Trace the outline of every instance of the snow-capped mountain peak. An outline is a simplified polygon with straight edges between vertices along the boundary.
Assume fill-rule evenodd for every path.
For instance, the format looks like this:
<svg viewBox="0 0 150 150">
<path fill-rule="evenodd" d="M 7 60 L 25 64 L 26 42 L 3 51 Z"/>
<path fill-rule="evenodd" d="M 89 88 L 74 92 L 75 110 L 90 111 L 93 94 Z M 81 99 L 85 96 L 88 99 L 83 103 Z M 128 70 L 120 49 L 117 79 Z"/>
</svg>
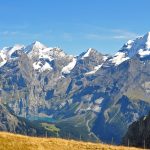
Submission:
<svg viewBox="0 0 150 150">
<path fill-rule="evenodd" d="M 145 41 L 146 49 L 149 49 L 150 51 L 150 32 L 148 32 L 143 38 Z"/>
<path fill-rule="evenodd" d="M 42 50 L 48 47 L 46 47 L 46 46 L 38 41 L 33 42 L 30 46 L 29 44 L 27 47 L 25 47 L 24 51 L 27 53 L 29 53 L 33 51 L 37 51 Z"/>
<path fill-rule="evenodd" d="M 38 41 L 35 41 L 35 42 L 30 45 L 29 45 L 24 49 L 25 53 L 27 53 L 29 57 L 32 57 L 36 55 L 37 56 L 41 57 L 41 55 L 43 55 L 47 57 L 47 56 L 56 57 L 65 57 L 66 55 L 60 48 L 56 47 L 47 47 L 43 44 Z"/>
<path fill-rule="evenodd" d="M 33 62 L 33 66 L 34 70 L 36 70 L 42 72 L 48 70 L 53 70 L 53 69 L 52 65 L 54 60 L 60 59 L 64 59 L 64 60 L 68 57 L 70 56 L 66 54 L 65 54 L 62 49 L 61 49 L 57 47 L 47 47 L 43 44 L 37 41 L 33 43 L 32 44 L 27 46 L 24 50 L 26 54 L 27 54 L 29 58 L 31 58 Z"/>
<path fill-rule="evenodd" d="M 92 48 L 89 48 L 86 53 L 82 56 L 82 58 L 89 57 L 90 53 L 92 50 Z"/>
<path fill-rule="evenodd" d="M 36 48 L 41 49 L 45 49 L 46 47 L 46 46 L 38 41 L 34 41 L 36 42 L 32 43 L 33 47 Z"/>
<path fill-rule="evenodd" d="M 120 51 L 125 52 L 126 50 L 126 54 L 127 53 L 127 51 L 130 56 L 131 57 L 138 53 L 139 50 L 141 49 L 146 50 L 150 50 L 150 32 L 149 32 L 143 36 L 139 37 L 134 40 L 130 40 L 124 45 Z"/>
<path fill-rule="evenodd" d="M 95 49 L 91 48 L 90 48 L 85 52 L 84 52 L 80 55 L 81 59 L 87 58 L 91 56 L 90 55 L 97 52 Z"/>
<path fill-rule="evenodd" d="M 110 61 L 117 66 L 118 65 L 127 60 L 133 57 L 138 54 L 140 58 L 141 57 L 142 58 L 147 56 L 150 55 L 150 32 L 149 32 L 143 36 L 139 37 L 134 40 L 130 40 L 125 44 L 124 45 L 114 56 Z"/>
</svg>

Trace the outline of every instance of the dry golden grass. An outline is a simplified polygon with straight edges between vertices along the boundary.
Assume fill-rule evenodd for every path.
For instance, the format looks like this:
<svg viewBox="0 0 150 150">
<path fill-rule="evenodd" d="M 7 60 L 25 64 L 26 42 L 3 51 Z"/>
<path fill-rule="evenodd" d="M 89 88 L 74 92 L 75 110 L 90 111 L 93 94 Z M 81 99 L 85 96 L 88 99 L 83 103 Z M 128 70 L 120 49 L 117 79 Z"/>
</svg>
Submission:
<svg viewBox="0 0 150 150">
<path fill-rule="evenodd" d="M 78 141 L 61 139 L 55 138 L 43 138 L 31 137 L 19 135 L 4 132 L 0 132 L 0 150 L 126 150 L 130 149 L 131 150 L 137 150 L 139 149 L 119 146 L 113 146 L 101 144 L 92 143 L 88 142 L 82 142 Z"/>
</svg>

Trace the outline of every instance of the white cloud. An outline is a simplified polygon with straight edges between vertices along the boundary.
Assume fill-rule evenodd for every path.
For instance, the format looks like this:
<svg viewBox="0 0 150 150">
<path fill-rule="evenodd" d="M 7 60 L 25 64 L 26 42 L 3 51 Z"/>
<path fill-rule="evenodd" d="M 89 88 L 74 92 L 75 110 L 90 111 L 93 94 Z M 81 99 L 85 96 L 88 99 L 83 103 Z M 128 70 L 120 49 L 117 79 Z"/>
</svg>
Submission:
<svg viewBox="0 0 150 150">
<path fill-rule="evenodd" d="M 34 33 L 36 32 L 31 33 L 22 31 L 6 31 L 8 30 L 0 32 L 0 37 L 4 39 L 10 39 L 15 38 L 19 39 L 17 38 L 21 39 L 25 39 L 38 40 L 44 38 L 45 40 L 45 38 L 50 40 L 51 38 L 52 40 L 52 37 L 50 33 L 50 31 L 48 31 L 41 33 Z"/>
<path fill-rule="evenodd" d="M 84 37 L 87 39 L 94 40 L 100 40 L 107 39 L 111 39 L 111 37 L 110 37 L 106 35 L 107 36 L 98 34 L 92 33 L 88 33 L 90 34 L 86 34 Z"/>
<path fill-rule="evenodd" d="M 117 29 L 113 29 L 112 31 L 115 35 L 112 37 L 115 39 L 133 39 L 139 36 L 137 33 L 131 32 L 125 30 Z"/>
<path fill-rule="evenodd" d="M 10 31 L 2 31 L 4 32 L 0 32 L 1 37 L 2 36 L 6 36 L 17 35 L 19 33 L 15 31 L 8 32 Z"/>
<path fill-rule="evenodd" d="M 105 28 L 106 32 L 105 35 L 103 32 L 101 35 L 101 32 L 95 33 L 89 33 L 84 35 L 84 36 L 86 39 L 95 40 L 102 40 L 113 39 L 117 39 L 115 40 L 120 39 L 127 39 L 125 40 L 133 39 L 137 37 L 139 37 L 139 35 L 133 32 L 131 32 L 119 29 L 110 29 L 106 30 Z"/>
<path fill-rule="evenodd" d="M 6 39 L 19 38 L 25 40 L 25 39 L 32 40 L 38 40 L 43 39 L 54 40 L 58 39 L 57 40 L 71 41 L 79 39 L 82 40 L 94 40 L 98 41 L 103 40 L 126 40 L 133 39 L 139 36 L 139 35 L 133 32 L 128 31 L 121 29 L 109 29 L 100 27 L 92 26 L 94 27 L 90 26 L 92 27 L 85 30 L 82 31 L 84 32 L 70 32 L 55 32 L 49 29 L 50 30 L 39 32 L 40 33 L 31 32 L 33 33 L 23 31 L 15 30 L 8 30 L 0 32 L 1 39 L 2 38 L 6 40 Z"/>
</svg>

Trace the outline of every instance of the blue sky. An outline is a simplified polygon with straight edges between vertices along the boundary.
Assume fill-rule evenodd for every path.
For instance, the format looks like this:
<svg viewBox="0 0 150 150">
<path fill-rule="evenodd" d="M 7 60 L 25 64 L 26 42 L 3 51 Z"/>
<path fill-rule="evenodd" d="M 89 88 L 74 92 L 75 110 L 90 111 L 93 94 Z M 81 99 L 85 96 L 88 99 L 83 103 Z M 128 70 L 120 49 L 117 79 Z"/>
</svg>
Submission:
<svg viewBox="0 0 150 150">
<path fill-rule="evenodd" d="M 0 48 L 7 46 L 13 45 L 17 43 L 27 45 L 37 40 L 51 47 L 55 46 L 59 46 L 66 52 L 70 54 L 78 54 L 84 51 L 90 47 L 92 47 L 103 53 L 108 53 L 113 54 L 128 40 L 144 34 L 150 30 L 150 0 L 0 0 Z"/>
</svg>

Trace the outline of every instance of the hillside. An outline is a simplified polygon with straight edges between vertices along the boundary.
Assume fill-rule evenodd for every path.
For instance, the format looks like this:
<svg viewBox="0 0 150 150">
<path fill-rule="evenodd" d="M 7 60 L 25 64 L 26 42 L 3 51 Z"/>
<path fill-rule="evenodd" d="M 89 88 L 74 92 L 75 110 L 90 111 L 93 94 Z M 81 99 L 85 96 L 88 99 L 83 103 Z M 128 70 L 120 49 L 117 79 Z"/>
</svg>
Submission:
<svg viewBox="0 0 150 150">
<path fill-rule="evenodd" d="M 11 134 L 13 133 L 0 132 L 0 150 L 36 150 L 34 149 L 43 150 L 48 150 L 46 149 L 53 150 L 91 150 L 112 150 L 123 150 L 127 149 L 126 147 L 118 146 L 113 146 L 93 143 L 87 142 L 82 142 L 71 140 L 60 139 L 54 138 L 44 138 L 30 137 L 19 135 Z M 136 148 L 127 148 L 131 150 L 136 150 Z"/>
</svg>

